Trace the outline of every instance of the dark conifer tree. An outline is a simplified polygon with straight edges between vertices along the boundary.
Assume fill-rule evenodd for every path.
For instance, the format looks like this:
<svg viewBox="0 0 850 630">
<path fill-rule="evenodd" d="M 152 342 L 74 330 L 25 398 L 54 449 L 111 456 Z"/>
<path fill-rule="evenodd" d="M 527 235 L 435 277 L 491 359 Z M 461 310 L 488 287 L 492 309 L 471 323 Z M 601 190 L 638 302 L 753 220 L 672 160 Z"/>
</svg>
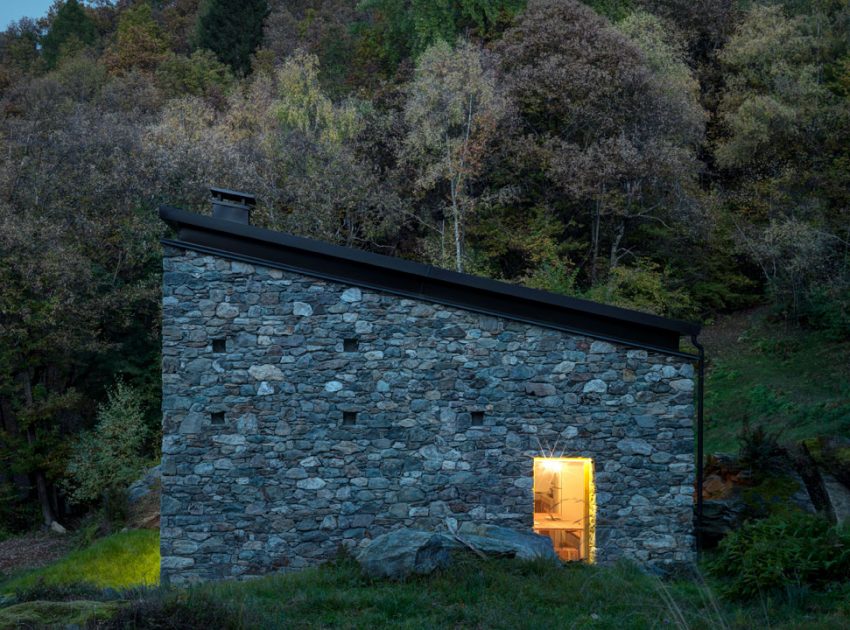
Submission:
<svg viewBox="0 0 850 630">
<path fill-rule="evenodd" d="M 263 25 L 268 12 L 267 0 L 207 0 L 200 12 L 196 31 L 195 44 L 197 49 L 208 49 L 214 52 L 220 61 L 228 65 L 238 74 L 244 75 L 249 73 L 251 68 L 250 57 L 262 41 Z"/>
<path fill-rule="evenodd" d="M 97 31 L 94 23 L 77 0 L 67 0 L 59 9 L 48 30 L 41 41 L 44 60 L 49 68 L 54 68 L 57 64 L 64 49 L 68 48 L 92 46 L 97 41 Z"/>
</svg>

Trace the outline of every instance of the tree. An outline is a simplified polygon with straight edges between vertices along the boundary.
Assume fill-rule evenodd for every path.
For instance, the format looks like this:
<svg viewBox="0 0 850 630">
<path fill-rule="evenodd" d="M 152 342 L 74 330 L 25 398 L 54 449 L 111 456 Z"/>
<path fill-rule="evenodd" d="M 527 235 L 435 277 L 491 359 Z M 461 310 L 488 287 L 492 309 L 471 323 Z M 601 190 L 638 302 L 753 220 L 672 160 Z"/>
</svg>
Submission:
<svg viewBox="0 0 850 630">
<path fill-rule="evenodd" d="M 318 76 L 318 59 L 313 55 L 297 54 L 285 61 L 276 74 L 276 97 L 272 106 L 278 125 L 274 154 L 277 182 L 283 193 L 283 203 L 293 209 L 287 222 L 297 232 L 350 245 L 373 246 L 397 227 L 400 203 L 396 195 L 378 178 L 373 166 L 354 152 L 354 141 L 362 126 L 362 111 L 366 105 L 351 99 L 336 104 L 322 91 Z"/>
<path fill-rule="evenodd" d="M 30 481 L 22 490 L 35 494 L 46 525 L 62 515 L 62 501 L 55 482 L 61 477 L 68 453 L 69 437 L 86 424 L 94 401 L 102 395 L 104 373 L 126 375 L 129 383 L 145 382 L 146 401 L 157 397 L 158 380 L 149 377 L 157 369 L 158 263 L 157 241 L 162 228 L 150 209 L 161 194 L 157 180 L 151 177 L 138 141 L 151 102 L 145 84 L 138 76 L 113 79 L 107 87 L 101 65 L 81 55 L 42 77 L 20 84 L 6 94 L 6 104 L 19 114 L 0 120 L 0 134 L 7 157 L 0 164 L 0 333 L 0 410 L 3 432 L 0 438 L 0 476 L 16 475 L 16 482 Z"/>
<path fill-rule="evenodd" d="M 32 478 L 45 525 L 50 525 L 56 518 L 56 504 L 50 488 L 64 465 L 61 437 L 63 416 L 76 410 L 80 402 L 79 394 L 68 386 L 69 369 L 78 354 L 92 350 L 96 341 L 87 334 L 94 326 L 97 310 L 92 308 L 90 270 L 83 256 L 64 242 L 61 226 L 19 215 L 3 204 L 0 208 L 0 281 L 3 287 L 0 299 L 0 397 L 4 399 L 1 450 L 11 454 L 12 473 L 22 473 Z"/>
<path fill-rule="evenodd" d="M 766 173 L 775 173 L 814 144 L 825 130 L 817 116 L 830 93 L 818 78 L 819 70 L 816 57 L 817 43 L 806 27 L 805 17 L 787 18 L 779 6 L 754 8 L 720 54 L 720 59 L 730 71 L 719 111 L 727 131 L 718 146 L 716 153 L 720 166 L 726 168 L 752 167 Z"/>
<path fill-rule="evenodd" d="M 195 40 L 195 48 L 205 48 L 214 52 L 220 61 L 230 66 L 237 75 L 247 75 L 251 68 L 251 56 L 261 43 L 263 35 L 263 24 L 268 12 L 267 0 L 247 0 L 243 2 L 235 3 L 229 0 L 207 0 L 201 8 L 198 19 Z"/>
<path fill-rule="evenodd" d="M 367 30 L 369 38 L 376 41 L 386 64 L 393 68 L 406 57 L 417 57 L 427 48 L 439 40 L 453 42 L 460 36 L 476 35 L 483 38 L 491 38 L 512 21 L 513 17 L 523 9 L 526 0 L 444 0 L 437 2 L 430 0 L 362 0 L 358 7 L 370 16 L 370 24 Z"/>
<path fill-rule="evenodd" d="M 85 47 L 92 46 L 97 42 L 97 31 L 94 23 L 78 0 L 66 0 L 58 9 L 47 32 L 41 42 L 43 56 L 48 68 L 55 68 L 61 57 Z"/>
<path fill-rule="evenodd" d="M 157 68 L 156 77 L 157 84 L 170 96 L 177 97 L 186 95 L 201 96 L 211 96 L 225 93 L 233 83 L 234 78 L 228 66 L 220 62 L 210 50 L 197 50 L 188 57 L 172 53 L 167 56 Z"/>
<path fill-rule="evenodd" d="M 635 44 L 644 56 L 644 61 L 652 75 L 650 88 L 654 95 L 655 109 L 644 113 L 644 118 L 650 118 L 656 127 L 675 142 L 681 145 L 696 147 L 702 141 L 707 115 L 700 102 L 700 86 L 690 66 L 684 38 L 679 36 L 674 25 L 649 13 L 637 10 L 616 24 L 616 28 L 625 35 Z"/>
<path fill-rule="evenodd" d="M 77 503 L 89 503 L 127 489 L 143 470 L 146 463 L 145 450 L 148 432 L 140 395 L 134 388 L 119 380 L 107 393 L 107 401 L 98 406 L 97 423 L 93 430 L 82 432 L 75 440 L 67 467 L 66 487 L 70 498 Z"/>
<path fill-rule="evenodd" d="M 628 237 L 649 221 L 667 227 L 692 215 L 696 190 L 694 177 L 698 170 L 696 151 L 702 138 L 704 115 L 697 99 L 697 85 L 686 65 L 682 51 L 666 41 L 666 29 L 654 18 L 642 14 L 625 20 L 622 33 L 580 3 L 571 1 L 533 0 L 516 25 L 507 31 L 498 48 L 505 82 L 518 107 L 528 136 L 519 146 L 526 146 L 528 157 L 536 162 L 530 169 L 546 172 L 551 183 L 567 194 L 567 213 L 585 213 L 589 235 L 587 253 L 589 282 L 593 286 L 634 251 Z M 602 251 L 605 244 L 609 250 L 605 264 Z"/>
<path fill-rule="evenodd" d="M 142 2 L 122 13 L 118 23 L 115 41 L 105 52 L 104 61 L 112 74 L 122 74 L 133 68 L 152 73 L 165 58 L 168 48 L 166 39 L 159 26 L 154 20 L 151 6 L 146 2 Z"/>
<path fill-rule="evenodd" d="M 314 55 L 296 54 L 286 60 L 276 74 L 278 96 L 276 107 L 276 115 L 284 131 L 293 131 L 301 133 L 316 141 L 331 144 L 338 144 L 353 137 L 358 130 L 359 120 L 358 112 L 354 102 L 350 101 L 339 106 L 334 104 L 323 92 L 318 78 L 319 70 L 318 58 Z"/>
<path fill-rule="evenodd" d="M 504 80 L 528 127 L 538 133 L 574 138 L 579 144 L 587 144 L 595 138 L 615 134 L 623 128 L 643 97 L 649 73 L 636 46 L 590 9 L 574 0 L 532 0 L 515 25 L 507 31 L 497 47 Z"/>
<path fill-rule="evenodd" d="M 417 187 L 423 191 L 437 189 L 445 192 L 452 228 L 454 267 L 462 272 L 464 264 L 464 235 L 467 218 L 475 209 L 476 197 L 470 186 L 481 170 L 482 160 L 500 122 L 507 112 L 507 104 L 497 87 L 494 73 L 485 67 L 480 48 L 464 41 L 454 49 L 441 40 L 426 50 L 419 59 L 404 109 L 406 121 L 410 129 L 404 144 L 403 159 L 417 168 Z"/>
<path fill-rule="evenodd" d="M 349 245 L 372 247 L 385 239 L 385 235 L 398 227 L 399 198 L 379 175 L 374 166 L 355 151 L 355 139 L 361 127 L 361 103 L 351 100 L 335 104 L 320 88 L 317 57 L 301 53 L 287 59 L 273 74 L 256 73 L 242 90 L 233 90 L 221 112 L 199 98 L 172 100 L 144 135 L 145 152 L 151 173 L 169 190 L 173 202 L 205 210 L 208 205 L 206 189 L 210 182 L 248 189 L 257 194 L 259 203 L 252 214 L 252 221 L 259 225 Z"/>
<path fill-rule="evenodd" d="M 840 89 L 840 63 L 836 63 L 847 51 L 846 10 L 829 2 L 815 7 L 800 6 L 790 15 L 783 6 L 753 6 L 718 56 L 727 77 L 718 109 L 722 125 L 714 154 L 725 178 L 725 215 L 734 228 L 738 247 L 761 267 L 767 287 L 780 310 L 789 317 L 800 320 L 827 293 L 836 304 L 847 303 L 850 285 L 848 204 L 850 104 Z"/>
<path fill-rule="evenodd" d="M 636 4 L 641 5 L 644 10 L 677 26 L 684 36 L 690 55 L 697 61 L 708 61 L 725 43 L 734 26 L 736 15 L 736 3 L 732 0 L 637 0 Z"/>
<path fill-rule="evenodd" d="M 4 32 L 0 33 L 0 90 L 4 89 L 34 71 L 39 58 L 38 51 L 38 28 L 35 22 L 27 18 L 24 18 L 11 24 Z"/>
<path fill-rule="evenodd" d="M 155 0 L 164 29 L 170 36 L 173 51 L 179 54 L 189 55 L 192 51 L 191 40 L 196 26 L 201 0 Z"/>
</svg>

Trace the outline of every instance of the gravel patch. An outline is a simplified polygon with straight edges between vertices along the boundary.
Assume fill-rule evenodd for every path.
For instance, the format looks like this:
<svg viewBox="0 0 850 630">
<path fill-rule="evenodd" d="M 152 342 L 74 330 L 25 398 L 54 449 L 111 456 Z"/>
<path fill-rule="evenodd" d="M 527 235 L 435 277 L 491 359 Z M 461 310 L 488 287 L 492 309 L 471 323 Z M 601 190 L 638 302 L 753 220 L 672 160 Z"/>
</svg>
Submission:
<svg viewBox="0 0 850 630">
<path fill-rule="evenodd" d="M 67 554 L 71 546 L 71 542 L 67 536 L 61 536 L 45 532 L 35 532 L 0 541 L 0 576 L 5 576 L 23 570 L 42 567 L 51 563 Z"/>
</svg>

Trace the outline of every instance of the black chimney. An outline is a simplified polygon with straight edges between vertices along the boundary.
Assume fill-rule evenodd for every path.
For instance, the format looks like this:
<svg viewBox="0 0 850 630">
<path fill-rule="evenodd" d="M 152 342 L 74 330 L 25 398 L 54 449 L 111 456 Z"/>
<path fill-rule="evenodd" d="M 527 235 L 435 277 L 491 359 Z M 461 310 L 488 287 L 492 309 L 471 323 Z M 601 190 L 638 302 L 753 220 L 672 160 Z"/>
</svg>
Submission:
<svg viewBox="0 0 850 630">
<path fill-rule="evenodd" d="M 254 195 L 247 193 L 226 189 L 210 187 L 212 207 L 213 213 L 212 217 L 244 224 L 250 224 L 250 209 L 256 205 L 256 199 Z"/>
</svg>

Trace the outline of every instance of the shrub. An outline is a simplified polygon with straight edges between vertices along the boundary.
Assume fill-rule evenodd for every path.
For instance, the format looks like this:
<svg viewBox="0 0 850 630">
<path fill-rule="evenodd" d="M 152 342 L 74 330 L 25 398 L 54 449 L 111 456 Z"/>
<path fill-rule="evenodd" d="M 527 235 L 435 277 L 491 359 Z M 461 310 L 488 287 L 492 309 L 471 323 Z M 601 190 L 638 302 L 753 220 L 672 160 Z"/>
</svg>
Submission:
<svg viewBox="0 0 850 630">
<path fill-rule="evenodd" d="M 234 82 L 234 78 L 228 66 L 220 62 L 210 50 L 197 50 L 189 57 L 171 53 L 159 66 L 156 72 L 156 79 L 158 84 L 169 96 L 176 97 L 188 95 L 199 96 L 210 96 L 216 94 L 224 94 Z"/>
<path fill-rule="evenodd" d="M 779 435 L 768 431 L 761 425 L 751 426 L 749 422 L 745 417 L 739 436 L 739 448 L 738 459 L 741 464 L 748 467 L 756 474 L 764 473 L 772 468 L 778 459 L 784 455 L 785 451 L 779 443 Z"/>
<path fill-rule="evenodd" d="M 803 320 L 811 328 L 823 331 L 829 339 L 838 341 L 850 338 L 850 288 L 837 282 L 833 285 L 816 287 L 809 295 L 802 313 Z"/>
<path fill-rule="evenodd" d="M 610 270 L 606 283 L 590 289 L 584 297 L 593 300 L 650 313 L 679 317 L 694 317 L 696 313 L 695 306 L 687 292 L 683 288 L 676 287 L 666 271 L 662 270 L 658 264 L 648 260 L 639 260 L 634 267 L 620 266 L 614 267 Z"/>
<path fill-rule="evenodd" d="M 32 584 L 14 591 L 14 599 L 18 602 L 41 601 L 69 601 L 80 600 L 97 601 L 105 599 L 113 599 L 117 597 L 108 597 L 104 590 L 91 584 L 83 583 L 62 584 L 48 583 L 43 578 Z M 111 592 L 117 595 L 117 590 Z"/>
<path fill-rule="evenodd" d="M 709 561 L 708 568 L 713 575 L 723 579 L 720 589 L 725 595 L 736 598 L 748 598 L 761 594 L 784 595 L 796 589 L 808 587 L 821 587 L 831 581 L 844 581 L 850 574 L 850 532 L 832 525 L 822 516 L 803 513 L 789 513 L 749 522 L 723 539 L 719 546 L 717 555 Z"/>
<path fill-rule="evenodd" d="M 216 599 L 210 595 L 193 590 L 186 592 L 177 592 L 164 589 L 136 598 L 122 608 L 107 623 L 100 623 L 97 627 L 103 629 L 114 628 L 118 629 L 133 628 L 137 630 L 150 629 L 212 628 L 224 630 L 232 628 L 241 628 L 251 625 L 249 612 L 232 603 Z"/>
<path fill-rule="evenodd" d="M 131 482 L 137 479 L 146 462 L 142 454 L 148 431 L 145 421 L 140 394 L 132 387 L 120 381 L 108 393 L 108 400 L 98 408 L 97 423 L 93 431 L 83 432 L 74 445 L 73 452 L 66 471 L 69 479 L 66 484 L 71 500 L 78 503 L 84 503 L 102 499 L 108 511 L 120 511 L 121 496 Z"/>
</svg>

